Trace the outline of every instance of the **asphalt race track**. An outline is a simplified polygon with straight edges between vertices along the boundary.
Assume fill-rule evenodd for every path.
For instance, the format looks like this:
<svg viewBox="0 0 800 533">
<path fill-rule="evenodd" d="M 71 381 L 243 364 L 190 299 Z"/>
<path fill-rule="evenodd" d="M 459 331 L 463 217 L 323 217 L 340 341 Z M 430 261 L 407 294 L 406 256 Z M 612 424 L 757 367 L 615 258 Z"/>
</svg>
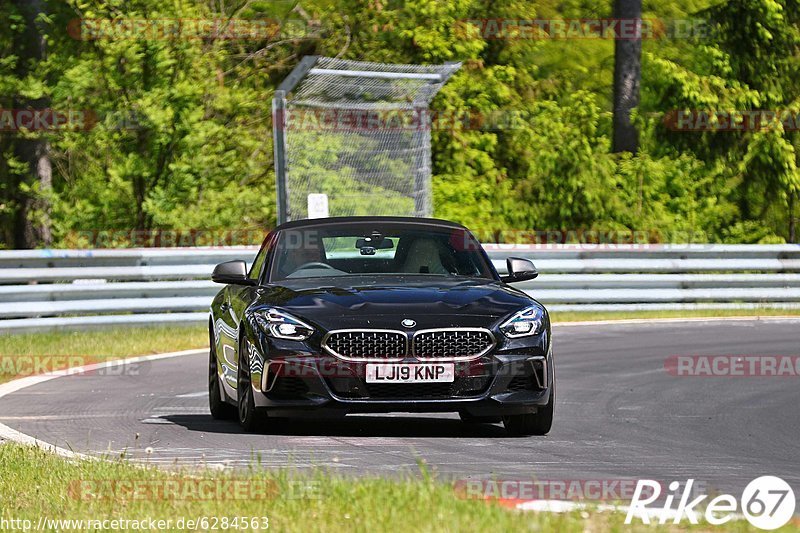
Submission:
<svg viewBox="0 0 800 533">
<path fill-rule="evenodd" d="M 249 465 L 256 461 L 263 467 L 321 467 L 347 475 L 417 473 L 420 459 L 446 479 L 479 478 L 565 480 L 649 478 L 664 481 L 694 479 L 710 488 L 739 495 L 748 481 L 766 474 L 779 475 L 800 492 L 800 377 L 676 377 L 665 371 L 665 360 L 672 355 L 800 355 L 800 320 L 765 319 L 729 321 L 557 326 L 554 334 L 558 388 L 555 427 L 548 437 L 509 438 L 501 425 L 466 425 L 454 415 L 360 415 L 332 421 L 295 421 L 259 435 L 243 434 L 235 422 L 214 422 L 206 410 L 206 355 L 192 355 L 143 363 L 138 375 L 90 375 L 59 378 L 15 392 L 0 400 L 0 423 L 51 444 L 81 452 L 117 456 L 123 452 L 136 459 L 164 465 Z"/>
</svg>

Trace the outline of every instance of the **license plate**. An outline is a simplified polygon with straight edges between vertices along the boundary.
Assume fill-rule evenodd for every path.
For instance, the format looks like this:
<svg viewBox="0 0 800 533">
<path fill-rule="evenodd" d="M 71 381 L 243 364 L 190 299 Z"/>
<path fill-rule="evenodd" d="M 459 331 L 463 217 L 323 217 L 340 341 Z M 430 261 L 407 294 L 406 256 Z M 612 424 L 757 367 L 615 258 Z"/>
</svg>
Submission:
<svg viewBox="0 0 800 533">
<path fill-rule="evenodd" d="M 454 363 L 427 363 L 425 364 L 366 364 L 366 383 L 454 383 Z"/>
</svg>

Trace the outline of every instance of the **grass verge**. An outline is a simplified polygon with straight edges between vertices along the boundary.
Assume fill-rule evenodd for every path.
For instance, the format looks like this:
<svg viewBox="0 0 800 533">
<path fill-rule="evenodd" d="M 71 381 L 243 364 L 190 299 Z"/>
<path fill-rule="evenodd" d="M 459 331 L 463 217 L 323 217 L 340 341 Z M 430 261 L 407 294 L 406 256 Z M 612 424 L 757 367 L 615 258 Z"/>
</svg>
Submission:
<svg viewBox="0 0 800 533">
<path fill-rule="evenodd" d="M 123 461 L 67 461 L 36 448 L 7 444 L 0 447 L 0 519 L 30 520 L 35 527 L 41 517 L 68 520 L 172 520 L 170 530 L 178 530 L 178 521 L 206 519 L 206 525 L 187 529 L 210 530 L 216 520 L 221 531 L 222 519 L 257 520 L 258 528 L 247 526 L 247 530 L 261 530 L 264 517 L 268 517 L 270 530 L 281 531 L 550 531 L 569 532 L 630 530 L 624 523 L 624 514 L 578 511 L 562 514 L 520 512 L 489 502 L 459 497 L 451 484 L 438 481 L 423 471 L 420 477 L 392 480 L 375 478 L 347 479 L 320 471 L 309 474 L 294 474 L 287 470 L 266 472 L 256 468 L 238 472 L 169 472 L 149 467 L 135 467 Z M 43 530 L 65 530 L 88 529 L 86 524 L 57 524 L 50 522 Z M 747 523 L 737 522 L 712 529 L 719 532 L 748 531 Z M 684 528 L 639 525 L 636 529 L 644 531 L 676 531 Z M 786 531 L 796 530 L 796 524 L 785 527 Z"/>
<path fill-rule="evenodd" d="M 18 377 L 124 357 L 151 354 L 207 347 L 208 343 L 207 327 L 201 326 L 170 326 L 172 327 L 120 328 L 101 330 L 18 334 L 14 335 L 0 335 L 0 383 Z"/>
</svg>

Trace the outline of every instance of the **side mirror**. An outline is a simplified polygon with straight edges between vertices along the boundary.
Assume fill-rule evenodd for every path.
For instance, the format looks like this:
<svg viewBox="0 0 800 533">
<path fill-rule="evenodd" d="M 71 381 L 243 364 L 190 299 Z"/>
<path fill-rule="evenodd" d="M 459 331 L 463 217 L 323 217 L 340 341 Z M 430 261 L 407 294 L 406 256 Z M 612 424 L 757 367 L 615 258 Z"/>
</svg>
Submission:
<svg viewBox="0 0 800 533">
<path fill-rule="evenodd" d="M 211 277 L 212 281 L 223 284 L 246 285 L 256 285 L 256 280 L 250 279 L 247 275 L 247 267 L 245 261 L 235 260 L 218 264 L 214 269 Z"/>
<path fill-rule="evenodd" d="M 505 276 L 501 276 L 501 280 L 507 283 L 531 280 L 537 277 L 539 273 L 531 260 L 522 258 L 510 257 L 506 259 L 508 274 Z"/>
</svg>

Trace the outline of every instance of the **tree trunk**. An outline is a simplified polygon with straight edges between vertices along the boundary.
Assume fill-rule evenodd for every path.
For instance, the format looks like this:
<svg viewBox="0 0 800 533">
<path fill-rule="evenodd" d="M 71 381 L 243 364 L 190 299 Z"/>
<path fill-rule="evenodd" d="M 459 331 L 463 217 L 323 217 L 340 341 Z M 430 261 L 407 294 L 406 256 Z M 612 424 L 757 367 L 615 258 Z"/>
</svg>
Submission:
<svg viewBox="0 0 800 533">
<path fill-rule="evenodd" d="M 38 245 L 48 246 L 52 244 L 51 223 L 49 213 L 49 201 L 45 198 L 18 190 L 16 194 L 18 204 L 14 234 L 14 247 L 19 248 L 32 248 Z M 29 182 L 39 181 L 39 189 L 41 193 L 48 193 L 52 188 L 52 169 L 49 157 L 49 145 L 45 140 L 37 139 L 18 139 L 15 144 L 15 157 L 27 164 L 29 169 L 28 174 L 22 181 Z"/>
<path fill-rule="evenodd" d="M 639 105 L 639 94 L 641 74 L 641 20 L 642 4 L 641 0 L 615 0 L 614 17 L 618 20 L 619 28 L 615 41 L 615 55 L 613 89 L 613 152 L 621 152 L 625 151 L 636 153 L 638 149 L 638 134 L 630 119 L 631 110 Z"/>
<path fill-rule="evenodd" d="M 15 157 L 27 165 L 27 172 L 22 178 L 23 183 L 38 183 L 39 194 L 32 194 L 20 191 L 18 183 L 16 195 L 18 210 L 15 217 L 14 246 L 18 248 L 31 248 L 38 245 L 48 245 L 52 243 L 51 225 L 49 215 L 49 201 L 41 195 L 46 195 L 52 190 L 52 167 L 49 155 L 50 148 L 46 139 L 35 133 L 18 136 L 13 140 Z M 45 59 L 46 53 L 46 41 L 43 29 L 37 21 L 37 17 L 44 12 L 44 2 L 40 0 L 14 0 L 15 5 L 24 22 L 24 30 L 14 36 L 14 48 L 19 57 L 15 73 L 19 79 L 24 79 L 34 72 L 37 63 Z M 18 97 L 13 100 L 16 109 L 46 109 L 50 103 L 48 98 L 29 99 Z"/>
</svg>

